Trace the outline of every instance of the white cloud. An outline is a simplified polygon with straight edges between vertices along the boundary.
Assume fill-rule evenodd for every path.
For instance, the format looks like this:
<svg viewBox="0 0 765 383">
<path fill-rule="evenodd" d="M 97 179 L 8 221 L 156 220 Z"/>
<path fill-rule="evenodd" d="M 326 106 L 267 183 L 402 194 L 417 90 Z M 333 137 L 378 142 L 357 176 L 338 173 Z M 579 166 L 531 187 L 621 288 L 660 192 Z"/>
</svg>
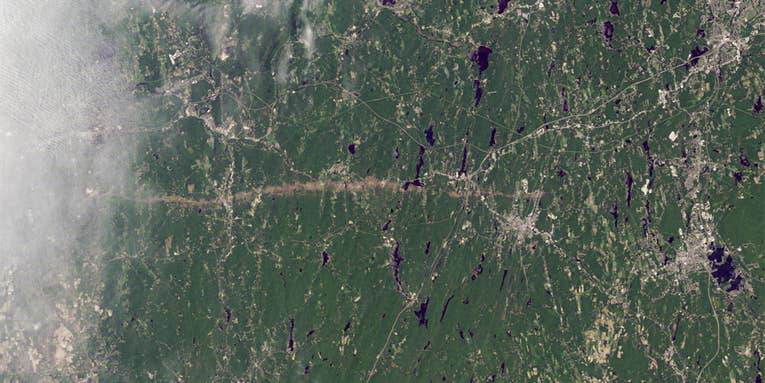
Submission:
<svg viewBox="0 0 765 383">
<path fill-rule="evenodd" d="M 92 197 L 94 193 L 103 193 L 122 187 L 130 150 L 117 131 L 119 126 L 131 127 L 132 104 L 131 87 L 116 61 L 118 47 L 100 34 L 97 24 L 105 18 L 95 12 L 100 7 L 90 1 L 15 0 L 0 2 L 0 86 L 0 269 L 0 356 L 0 371 L 19 375 L 22 381 L 44 382 L 49 373 L 65 368 L 84 341 L 88 324 L 78 310 L 77 276 L 73 272 L 73 255 L 96 261 L 99 252 L 94 251 L 101 220 L 108 218 L 107 205 Z"/>
</svg>

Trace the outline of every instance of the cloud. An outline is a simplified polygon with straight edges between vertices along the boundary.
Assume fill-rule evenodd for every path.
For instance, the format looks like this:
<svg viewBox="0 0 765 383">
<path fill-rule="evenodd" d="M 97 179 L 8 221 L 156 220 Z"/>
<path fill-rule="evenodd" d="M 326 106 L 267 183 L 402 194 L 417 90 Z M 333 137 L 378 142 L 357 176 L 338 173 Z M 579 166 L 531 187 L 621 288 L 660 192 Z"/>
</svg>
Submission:
<svg viewBox="0 0 765 383">
<path fill-rule="evenodd" d="M 133 102 L 130 83 L 117 62 L 118 45 L 101 34 L 99 27 L 106 15 L 93 12 L 98 6 L 90 1 L 18 0 L 0 3 L 0 104 L 0 262 L 0 370 L 23 381 L 44 381 L 53 373 L 63 374 L 73 371 L 76 352 L 84 348 L 86 330 L 95 325 L 93 309 L 97 295 L 81 296 L 79 286 L 85 276 L 75 273 L 76 260 L 83 261 L 82 269 L 93 271 L 87 278 L 97 278 L 99 223 L 109 217 L 108 205 L 94 196 L 124 187 L 131 150 L 128 132 L 134 125 L 137 105 Z"/>
<path fill-rule="evenodd" d="M 266 14 L 272 17 L 281 17 L 285 16 L 289 9 L 291 1 L 287 0 L 241 0 L 241 5 L 243 13 Z"/>
<path fill-rule="evenodd" d="M 53 378 L 74 381 L 74 376 L 97 375 L 99 359 L 88 350 L 89 337 L 108 313 L 99 307 L 102 263 L 106 250 L 103 241 L 114 213 L 110 196 L 129 194 L 136 184 L 129 167 L 137 149 L 143 108 L 133 95 L 132 70 L 121 61 L 127 54 L 125 36 L 110 34 L 131 11 L 166 12 L 172 17 L 188 18 L 202 26 L 215 55 L 221 55 L 222 47 L 237 43 L 237 36 L 232 36 L 232 18 L 240 14 L 261 14 L 274 24 L 287 23 L 292 2 L 268 0 L 234 0 L 203 5 L 191 5 L 187 2 L 164 0 L 17 0 L 0 2 L 0 102 L 0 238 L 0 370 L 11 380 L 46 382 Z M 298 0 L 300 25 L 297 39 L 289 44 L 302 44 L 309 59 L 315 54 L 320 29 L 313 21 L 322 3 L 318 0 Z M 277 60 L 283 82 L 295 68 L 290 68 L 294 45 L 290 45 Z"/>
<path fill-rule="evenodd" d="M 315 27 L 312 23 L 312 19 L 319 10 L 320 0 L 303 0 L 301 10 L 301 17 L 303 28 L 300 38 L 300 42 L 304 45 L 308 58 L 311 59 L 316 49 L 315 47 L 316 41 L 316 34 Z"/>
</svg>

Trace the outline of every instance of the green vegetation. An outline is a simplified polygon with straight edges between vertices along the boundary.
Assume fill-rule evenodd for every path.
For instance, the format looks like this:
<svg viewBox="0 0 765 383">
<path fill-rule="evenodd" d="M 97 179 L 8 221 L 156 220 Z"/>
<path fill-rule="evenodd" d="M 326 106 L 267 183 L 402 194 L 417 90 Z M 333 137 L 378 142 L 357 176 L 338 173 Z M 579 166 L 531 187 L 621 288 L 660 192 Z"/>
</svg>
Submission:
<svg viewBox="0 0 765 383">
<path fill-rule="evenodd" d="M 137 95 L 155 107 L 152 116 L 169 128 L 145 134 L 134 169 L 140 192 L 116 198 L 105 270 L 100 333 L 92 348 L 110 350 L 102 381 L 234 381 L 389 382 L 394 381 L 755 382 L 765 341 L 765 214 L 762 166 L 764 115 L 753 106 L 765 92 L 765 68 L 762 7 L 748 2 L 619 2 L 617 14 L 607 2 L 511 2 L 500 15 L 497 1 L 396 1 L 394 5 L 350 0 L 304 1 L 252 10 L 219 1 L 185 12 L 133 12 L 120 27 L 131 36 Z M 484 72 L 470 54 L 482 45 L 492 49 Z M 226 7 L 213 24 L 200 22 L 206 8 Z M 728 276 L 719 271 L 729 255 L 735 268 Z M 722 261 L 709 260 L 716 247 L 725 247 Z M 612 38 L 604 35 L 606 21 L 613 26 Z M 477 85 L 483 92 L 477 106 L 474 99 Z"/>
</svg>

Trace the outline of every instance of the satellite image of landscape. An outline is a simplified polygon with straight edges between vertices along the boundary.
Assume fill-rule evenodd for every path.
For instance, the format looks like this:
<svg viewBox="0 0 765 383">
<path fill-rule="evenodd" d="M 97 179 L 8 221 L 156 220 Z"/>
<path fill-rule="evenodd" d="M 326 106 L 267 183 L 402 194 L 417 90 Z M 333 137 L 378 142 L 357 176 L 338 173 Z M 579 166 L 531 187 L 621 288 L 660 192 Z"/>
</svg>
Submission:
<svg viewBox="0 0 765 383">
<path fill-rule="evenodd" d="M 0 383 L 111 382 L 683 382 L 763 383 L 765 368 L 765 0 L 1 0 L 0 17 Z"/>
</svg>

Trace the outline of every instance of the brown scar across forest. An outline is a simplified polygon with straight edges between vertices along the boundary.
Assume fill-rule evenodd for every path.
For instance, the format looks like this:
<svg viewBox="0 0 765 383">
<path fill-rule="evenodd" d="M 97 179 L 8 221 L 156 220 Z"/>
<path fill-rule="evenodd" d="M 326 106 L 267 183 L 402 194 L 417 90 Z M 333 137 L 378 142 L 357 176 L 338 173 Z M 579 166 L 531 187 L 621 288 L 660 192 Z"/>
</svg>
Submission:
<svg viewBox="0 0 765 383">
<path fill-rule="evenodd" d="M 483 190 L 469 190 L 439 189 L 411 186 L 405 189 L 400 182 L 381 180 L 374 177 L 367 177 L 357 181 L 320 181 L 298 182 L 260 187 L 245 191 L 236 192 L 229 197 L 207 198 L 195 198 L 176 195 L 168 195 L 142 198 L 137 201 L 151 204 L 160 203 L 187 205 L 199 207 L 218 205 L 224 205 L 230 202 L 238 202 L 251 200 L 260 195 L 281 196 L 290 195 L 298 193 L 312 193 L 328 191 L 333 192 L 347 192 L 358 193 L 376 190 L 383 190 L 391 192 L 410 193 L 421 193 L 425 191 L 439 191 L 453 198 L 473 197 L 526 198 L 538 198 L 545 192 L 533 192 L 516 194 Z"/>
</svg>

